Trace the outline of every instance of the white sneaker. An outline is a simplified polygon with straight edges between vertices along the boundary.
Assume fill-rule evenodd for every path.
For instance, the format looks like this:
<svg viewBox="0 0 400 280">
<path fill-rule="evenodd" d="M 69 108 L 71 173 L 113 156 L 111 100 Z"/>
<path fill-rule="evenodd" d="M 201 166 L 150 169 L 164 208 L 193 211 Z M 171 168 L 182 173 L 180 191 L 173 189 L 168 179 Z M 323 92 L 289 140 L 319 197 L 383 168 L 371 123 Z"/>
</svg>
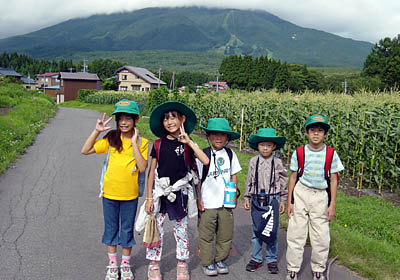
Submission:
<svg viewBox="0 0 400 280">
<path fill-rule="evenodd" d="M 297 273 L 293 271 L 289 271 L 288 270 L 286 279 L 289 280 L 297 280 Z"/>
<path fill-rule="evenodd" d="M 313 280 L 324 280 L 326 279 L 324 275 L 322 274 L 324 273 L 318 272 L 313 272 Z"/>
<path fill-rule="evenodd" d="M 118 266 L 115 264 L 111 264 L 107 266 L 107 273 L 105 279 L 106 280 L 117 280 L 119 279 L 118 270 Z"/>
<path fill-rule="evenodd" d="M 131 270 L 131 268 L 130 264 L 126 263 L 121 263 L 120 269 L 121 275 L 121 280 L 133 280 L 134 278 L 134 276 Z"/>
</svg>

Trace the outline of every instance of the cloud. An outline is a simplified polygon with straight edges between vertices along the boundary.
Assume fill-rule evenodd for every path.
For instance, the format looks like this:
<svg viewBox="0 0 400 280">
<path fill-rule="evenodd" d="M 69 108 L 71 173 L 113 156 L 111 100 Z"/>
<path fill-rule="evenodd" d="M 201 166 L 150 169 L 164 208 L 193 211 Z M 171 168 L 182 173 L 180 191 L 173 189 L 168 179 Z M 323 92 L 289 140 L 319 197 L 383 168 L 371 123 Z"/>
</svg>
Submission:
<svg viewBox="0 0 400 280">
<path fill-rule="evenodd" d="M 221 0 L 217 2 L 208 0 L 199 1 L 187 0 L 169 0 L 165 1 L 159 0 L 138 1 L 128 0 L 77 0 L 61 1 L 39 0 L 35 1 L 21 0 L 0 0 L 0 38 L 28 33 L 70 19 L 78 17 L 85 17 L 95 14 L 104 13 L 108 14 L 117 12 L 134 10 L 149 7 L 178 7 L 195 5 L 216 8 L 259 9 L 267 11 L 283 19 L 303 27 L 312 28 L 336 34 L 345 37 L 372 42 L 376 42 L 385 37 L 394 37 L 399 33 L 400 21 L 400 0 L 355 0 L 351 1 L 341 0 L 330 1 L 326 0 L 249 0 L 245 1 L 231 0 Z"/>
</svg>

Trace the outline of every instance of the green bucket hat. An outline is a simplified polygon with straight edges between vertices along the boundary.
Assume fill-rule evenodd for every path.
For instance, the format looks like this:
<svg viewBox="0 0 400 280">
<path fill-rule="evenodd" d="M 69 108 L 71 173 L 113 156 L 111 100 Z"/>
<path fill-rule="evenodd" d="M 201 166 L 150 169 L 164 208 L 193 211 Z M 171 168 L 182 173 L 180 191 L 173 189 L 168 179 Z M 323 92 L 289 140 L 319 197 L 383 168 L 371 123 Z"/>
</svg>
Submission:
<svg viewBox="0 0 400 280">
<path fill-rule="evenodd" d="M 166 131 L 165 130 L 161 120 L 162 116 L 165 112 L 172 111 L 177 111 L 181 114 L 186 116 L 186 120 L 184 124 L 185 131 L 188 135 L 193 131 L 196 125 L 197 119 L 195 113 L 186 105 L 180 102 L 174 101 L 169 101 L 163 103 L 159 105 L 154 108 L 150 115 L 149 125 L 151 130 L 153 134 L 160 138 L 164 136 Z"/>
<path fill-rule="evenodd" d="M 231 131 L 228 120 L 224 118 L 212 118 L 208 120 L 207 127 L 205 127 L 200 124 L 200 128 L 202 128 L 206 133 L 215 132 L 220 132 L 224 133 L 228 135 L 228 139 L 229 141 L 237 139 L 240 137 L 240 134 L 236 132 Z"/>
<path fill-rule="evenodd" d="M 122 99 L 115 104 L 115 111 L 111 114 L 114 115 L 118 113 L 124 113 L 136 115 L 140 115 L 139 107 L 137 105 L 134 101 L 126 99 Z"/>
<path fill-rule="evenodd" d="M 249 145 L 252 149 L 257 150 L 258 150 L 258 143 L 263 142 L 272 142 L 276 144 L 276 148 L 273 150 L 278 150 L 283 147 L 284 143 L 286 142 L 286 138 L 283 136 L 277 136 L 275 130 L 272 128 L 262 128 L 257 131 L 257 134 L 251 134 L 248 140 Z"/>
<path fill-rule="evenodd" d="M 329 126 L 328 122 L 327 118 L 321 115 L 311 115 L 307 120 L 305 126 L 307 130 L 307 128 L 308 126 L 314 124 L 319 124 L 324 127 L 328 129 L 329 131 L 330 125 Z"/>
</svg>

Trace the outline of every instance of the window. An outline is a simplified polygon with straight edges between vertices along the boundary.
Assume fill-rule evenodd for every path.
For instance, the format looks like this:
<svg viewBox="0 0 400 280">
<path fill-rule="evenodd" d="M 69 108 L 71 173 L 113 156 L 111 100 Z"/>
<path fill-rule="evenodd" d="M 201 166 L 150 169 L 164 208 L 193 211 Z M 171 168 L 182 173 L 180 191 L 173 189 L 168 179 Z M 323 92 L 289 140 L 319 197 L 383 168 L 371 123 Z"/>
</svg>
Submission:
<svg viewBox="0 0 400 280">
<path fill-rule="evenodd" d="M 149 87 L 146 87 L 146 91 L 149 91 Z"/>
<path fill-rule="evenodd" d="M 127 91 L 127 86 L 121 86 L 120 89 L 122 91 Z"/>
<path fill-rule="evenodd" d="M 141 86 L 139 85 L 132 85 L 132 90 L 135 91 L 140 91 Z"/>
<path fill-rule="evenodd" d="M 45 81 L 48 82 L 48 78 L 46 76 Z"/>
<path fill-rule="evenodd" d="M 123 74 L 122 76 L 122 80 L 127 80 L 127 75 Z"/>
</svg>

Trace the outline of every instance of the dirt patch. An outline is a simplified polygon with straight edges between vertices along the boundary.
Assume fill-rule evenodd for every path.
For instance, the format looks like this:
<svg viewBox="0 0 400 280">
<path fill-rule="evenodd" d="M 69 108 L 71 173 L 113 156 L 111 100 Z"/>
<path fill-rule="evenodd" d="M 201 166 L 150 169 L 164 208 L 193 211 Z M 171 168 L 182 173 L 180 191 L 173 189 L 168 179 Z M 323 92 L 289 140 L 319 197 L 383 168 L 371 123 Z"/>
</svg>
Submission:
<svg viewBox="0 0 400 280">
<path fill-rule="evenodd" d="M 9 107 L 0 107 L 0 116 L 4 116 L 5 115 L 10 111 L 13 109 Z"/>
</svg>

